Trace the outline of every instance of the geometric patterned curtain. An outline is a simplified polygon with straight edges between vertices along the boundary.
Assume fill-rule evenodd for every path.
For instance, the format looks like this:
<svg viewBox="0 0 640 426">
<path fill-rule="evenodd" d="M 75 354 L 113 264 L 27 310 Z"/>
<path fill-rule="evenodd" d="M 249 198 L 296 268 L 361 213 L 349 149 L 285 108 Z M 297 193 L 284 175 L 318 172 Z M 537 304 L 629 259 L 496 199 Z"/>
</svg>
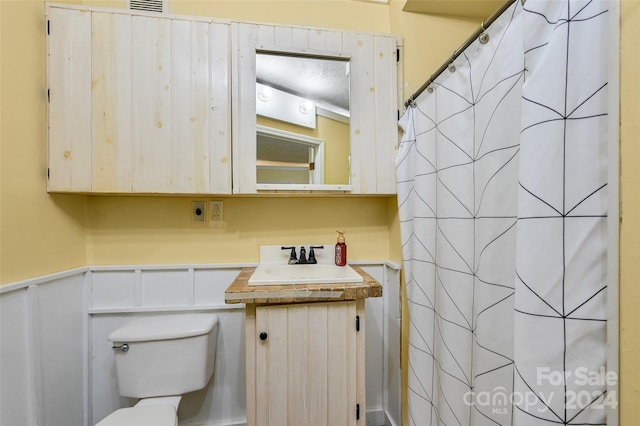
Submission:
<svg viewBox="0 0 640 426">
<path fill-rule="evenodd" d="M 518 0 L 487 29 L 488 43 L 473 42 L 454 62 L 455 70 L 445 71 L 399 120 L 405 134 L 396 160 L 399 213 L 410 322 L 409 351 L 409 421 L 416 425 L 497 425 L 606 424 L 606 405 L 613 402 L 606 394 L 606 296 L 607 60 L 608 32 L 606 2 L 550 1 L 529 0 L 524 7 Z"/>
</svg>

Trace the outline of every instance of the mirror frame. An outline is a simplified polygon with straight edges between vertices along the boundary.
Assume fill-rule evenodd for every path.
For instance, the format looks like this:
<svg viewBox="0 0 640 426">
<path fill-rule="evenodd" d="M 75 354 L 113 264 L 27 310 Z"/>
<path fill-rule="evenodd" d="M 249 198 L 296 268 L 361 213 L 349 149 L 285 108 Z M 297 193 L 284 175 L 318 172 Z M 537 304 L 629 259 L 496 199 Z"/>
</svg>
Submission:
<svg viewBox="0 0 640 426">
<path fill-rule="evenodd" d="M 354 67 L 356 59 L 350 52 L 278 46 L 273 44 L 267 45 L 256 43 L 261 25 L 242 23 L 236 27 L 238 45 L 233 50 L 235 66 L 234 73 L 237 78 L 232 80 L 235 97 L 238 101 L 234 103 L 232 115 L 239 118 L 231 123 L 234 135 L 233 153 L 234 157 L 233 178 L 233 193 L 256 193 L 309 191 L 318 192 L 352 192 L 354 188 L 352 183 L 354 170 L 359 168 L 353 164 L 353 122 L 356 98 L 354 94 Z M 350 87 L 349 100 L 350 104 L 349 157 L 349 183 L 332 185 L 322 184 L 258 184 L 256 173 L 257 150 L 256 133 L 257 129 L 256 116 L 256 56 L 258 52 L 306 57 L 332 58 L 350 61 L 351 70 L 349 81 Z"/>
</svg>

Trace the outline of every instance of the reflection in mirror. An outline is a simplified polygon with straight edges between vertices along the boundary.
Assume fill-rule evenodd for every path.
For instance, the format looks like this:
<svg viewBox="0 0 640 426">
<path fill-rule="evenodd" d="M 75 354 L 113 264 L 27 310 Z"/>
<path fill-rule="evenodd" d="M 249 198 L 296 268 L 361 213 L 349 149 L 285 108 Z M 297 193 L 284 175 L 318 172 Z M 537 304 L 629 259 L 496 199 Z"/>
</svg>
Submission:
<svg viewBox="0 0 640 426">
<path fill-rule="evenodd" d="M 270 52 L 256 52 L 256 121 L 258 126 L 257 139 L 257 183 L 262 184 L 294 183 L 339 185 L 350 184 L 349 152 L 349 61 L 345 58 L 301 56 Z"/>
<path fill-rule="evenodd" d="M 324 143 L 320 139 L 302 136 L 298 134 L 257 125 L 257 179 L 259 183 L 274 184 L 324 184 Z"/>
</svg>

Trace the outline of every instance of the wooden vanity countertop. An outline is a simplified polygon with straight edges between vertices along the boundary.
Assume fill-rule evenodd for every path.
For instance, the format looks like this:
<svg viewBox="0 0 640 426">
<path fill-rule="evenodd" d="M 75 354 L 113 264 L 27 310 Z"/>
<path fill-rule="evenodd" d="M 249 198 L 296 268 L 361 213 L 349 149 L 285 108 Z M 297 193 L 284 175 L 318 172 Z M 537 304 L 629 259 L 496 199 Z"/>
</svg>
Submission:
<svg viewBox="0 0 640 426">
<path fill-rule="evenodd" d="M 382 285 L 370 275 L 356 265 L 349 265 L 363 277 L 363 283 L 311 284 L 297 284 L 249 286 L 248 282 L 256 268 L 244 268 L 232 283 L 225 291 L 225 303 L 230 304 L 244 303 L 249 304 L 270 304 L 319 302 L 353 300 L 382 296 Z"/>
</svg>

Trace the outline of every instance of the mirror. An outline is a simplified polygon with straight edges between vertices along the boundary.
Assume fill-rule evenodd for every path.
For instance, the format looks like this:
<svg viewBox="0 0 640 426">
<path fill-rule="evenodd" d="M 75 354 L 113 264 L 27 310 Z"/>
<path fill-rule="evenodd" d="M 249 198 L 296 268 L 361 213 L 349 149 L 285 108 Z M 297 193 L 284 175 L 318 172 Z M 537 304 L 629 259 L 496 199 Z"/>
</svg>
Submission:
<svg viewBox="0 0 640 426">
<path fill-rule="evenodd" d="M 349 118 L 350 70 L 348 58 L 323 57 L 294 55 L 277 52 L 260 52 L 256 52 L 256 82 L 257 166 L 256 170 L 257 184 L 267 188 L 271 185 L 309 184 L 318 185 L 348 185 L 350 181 L 350 139 Z"/>
</svg>

